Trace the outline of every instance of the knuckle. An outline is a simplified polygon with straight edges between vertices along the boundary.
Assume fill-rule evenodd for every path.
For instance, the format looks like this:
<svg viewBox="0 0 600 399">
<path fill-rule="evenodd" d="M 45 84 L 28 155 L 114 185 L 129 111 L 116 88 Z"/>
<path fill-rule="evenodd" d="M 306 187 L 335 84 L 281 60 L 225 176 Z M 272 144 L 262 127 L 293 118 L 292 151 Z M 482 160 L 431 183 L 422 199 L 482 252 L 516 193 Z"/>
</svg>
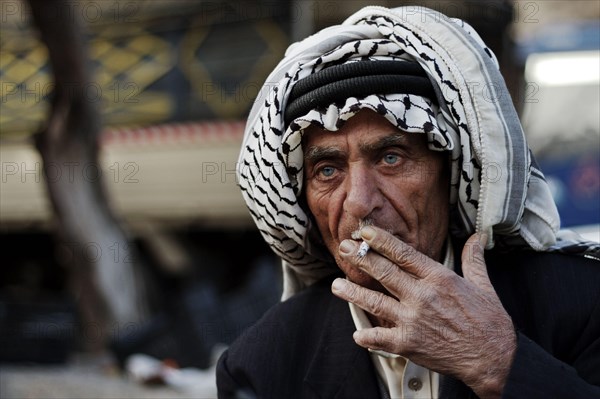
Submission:
<svg viewBox="0 0 600 399">
<path fill-rule="evenodd" d="M 404 245 L 400 247 L 395 247 L 394 252 L 393 250 L 394 257 L 403 263 L 412 264 L 419 264 L 422 260 L 419 252 L 414 249 L 408 245 Z"/>
<path fill-rule="evenodd" d="M 418 310 L 412 307 L 411 307 L 405 312 L 404 317 L 405 321 L 407 324 L 414 325 L 418 322 L 420 318 Z"/>
<path fill-rule="evenodd" d="M 346 296 L 351 299 L 355 299 L 357 297 L 358 291 L 357 287 L 349 284 L 346 289 Z"/>
<path fill-rule="evenodd" d="M 416 295 L 418 299 L 416 305 L 416 311 L 420 313 L 426 314 L 433 308 L 439 307 L 440 296 L 437 289 L 428 287 L 419 290 Z"/>
<path fill-rule="evenodd" d="M 428 307 L 429 306 L 437 300 L 438 298 L 437 292 L 435 290 L 428 287 L 423 287 L 418 291 L 417 295 L 419 300 L 418 303 L 420 308 Z"/>
<path fill-rule="evenodd" d="M 378 269 L 377 278 L 380 282 L 385 283 L 393 283 L 396 279 L 398 271 L 394 264 L 386 263 L 379 266 Z"/>
<path fill-rule="evenodd" d="M 386 337 L 384 333 L 382 328 L 376 328 L 375 331 L 374 338 L 374 342 L 380 347 L 385 347 L 387 343 Z"/>
<path fill-rule="evenodd" d="M 369 307 L 372 311 L 376 313 L 380 313 L 382 311 L 384 304 L 384 299 L 382 296 L 382 294 L 373 292 L 368 298 L 367 302 Z"/>
<path fill-rule="evenodd" d="M 383 236 L 383 241 L 382 239 L 381 247 L 384 251 L 389 252 L 391 253 L 397 249 L 397 245 L 393 236 L 389 234 L 387 234 Z"/>
</svg>

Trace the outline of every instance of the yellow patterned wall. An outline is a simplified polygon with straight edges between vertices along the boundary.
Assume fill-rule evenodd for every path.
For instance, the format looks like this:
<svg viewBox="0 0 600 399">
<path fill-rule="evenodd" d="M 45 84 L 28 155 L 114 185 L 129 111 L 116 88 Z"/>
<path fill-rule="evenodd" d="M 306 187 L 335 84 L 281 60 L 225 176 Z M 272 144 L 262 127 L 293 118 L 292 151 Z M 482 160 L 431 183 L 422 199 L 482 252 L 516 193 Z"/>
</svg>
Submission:
<svg viewBox="0 0 600 399">
<path fill-rule="evenodd" d="M 237 7 L 225 8 L 228 3 L 213 3 L 210 9 L 201 2 L 84 2 L 80 13 L 72 13 L 83 22 L 93 74 L 93 81 L 80 87 L 73 85 L 72 90 L 82 90 L 87 100 L 94 103 L 101 112 L 105 126 L 143 126 L 167 122 L 212 119 L 239 119 L 246 115 L 257 92 L 269 72 L 281 58 L 289 42 L 286 18 L 281 17 L 281 12 L 270 8 L 253 8 L 253 13 L 246 12 L 252 3 L 234 2 Z M 32 25 L 27 7 L 22 1 L 10 1 L 10 6 L 19 8 L 17 13 L 3 4 L 2 26 L 0 32 L 0 133 L 2 138 L 26 136 L 38 130 L 46 117 L 53 86 L 46 50 Z M 129 5 L 126 15 L 117 16 L 116 11 L 125 12 L 125 5 Z"/>
</svg>

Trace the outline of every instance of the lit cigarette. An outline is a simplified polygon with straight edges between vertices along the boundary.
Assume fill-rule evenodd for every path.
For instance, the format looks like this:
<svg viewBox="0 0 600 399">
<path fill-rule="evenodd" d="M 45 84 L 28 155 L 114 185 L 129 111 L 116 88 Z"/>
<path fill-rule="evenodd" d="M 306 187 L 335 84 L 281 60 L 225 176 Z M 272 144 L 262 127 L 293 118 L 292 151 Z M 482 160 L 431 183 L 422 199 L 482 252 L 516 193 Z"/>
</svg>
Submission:
<svg viewBox="0 0 600 399">
<path fill-rule="evenodd" d="M 360 220 L 359 223 L 358 229 L 354 231 L 351 233 L 351 237 L 356 240 L 357 240 L 361 239 L 360 230 L 362 227 L 367 226 L 372 224 L 372 222 L 369 218 L 364 220 Z M 362 258 L 366 255 L 370 248 L 368 244 L 364 241 L 361 241 L 358 252 L 357 253 L 357 257 Z"/>
<path fill-rule="evenodd" d="M 359 258 L 363 258 L 367 253 L 370 248 L 368 244 L 364 241 L 362 241 L 360 245 L 358 250 L 357 255 Z"/>
</svg>

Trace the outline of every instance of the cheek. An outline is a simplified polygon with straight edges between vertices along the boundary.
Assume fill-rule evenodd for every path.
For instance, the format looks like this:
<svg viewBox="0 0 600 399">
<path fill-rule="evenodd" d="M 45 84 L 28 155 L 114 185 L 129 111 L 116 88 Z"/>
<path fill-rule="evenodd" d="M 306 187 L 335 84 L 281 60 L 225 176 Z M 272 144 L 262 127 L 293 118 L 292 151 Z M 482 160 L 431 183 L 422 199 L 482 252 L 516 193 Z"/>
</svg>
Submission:
<svg viewBox="0 0 600 399">
<path fill-rule="evenodd" d="M 425 225 L 420 227 L 431 235 L 435 233 L 434 237 L 442 232 L 445 233 L 447 229 L 448 210 L 449 206 L 447 197 L 444 197 L 445 191 L 438 191 L 434 188 L 430 191 L 431 195 L 424 202 L 426 205 L 419 210 L 420 218 Z"/>
<path fill-rule="evenodd" d="M 422 192 L 426 194 L 423 199 L 423 202 L 432 214 L 432 215 L 439 214 L 440 209 L 447 207 L 449 202 L 449 185 L 446 179 L 438 177 L 434 177 L 428 182 L 426 186 L 421 188 Z"/>
<path fill-rule="evenodd" d="M 449 207 L 449 181 L 444 170 L 440 167 L 439 173 L 435 174 L 428 183 L 425 189 L 427 196 L 422 199 L 424 206 L 419 210 L 421 223 L 420 229 L 422 238 L 425 237 L 425 241 L 431 245 L 429 251 L 433 252 L 429 255 L 439 255 L 438 252 L 446 239 L 448 231 Z"/>
<path fill-rule="evenodd" d="M 330 190 L 325 193 L 315 193 L 307 188 L 306 201 L 320 235 L 324 246 L 323 250 L 326 250 L 330 255 L 334 257 L 336 262 L 345 273 L 346 271 L 340 264 L 340 259 L 338 254 L 340 241 L 340 227 L 342 223 L 343 207 L 343 200 L 344 196 L 342 190 Z"/>
<path fill-rule="evenodd" d="M 326 215 L 327 204 L 326 197 L 319 195 L 315 194 L 314 191 L 307 187 L 306 194 L 306 203 L 311 214 L 312 214 L 320 227 L 321 221 Z"/>
<path fill-rule="evenodd" d="M 448 167 L 445 167 L 445 158 L 441 158 L 439 164 L 439 172 L 433 184 L 432 191 L 436 193 L 435 197 L 436 201 L 436 206 L 439 210 L 438 212 L 441 218 L 445 218 L 444 222 L 447 222 L 448 214 L 449 210 L 450 192 L 450 178 L 449 174 Z"/>
<path fill-rule="evenodd" d="M 331 233 L 328 227 L 330 224 L 330 219 L 334 213 L 329 211 L 333 205 L 331 196 L 327 193 L 322 193 L 316 192 L 309 187 L 307 187 L 306 194 L 306 202 L 310 212 L 311 212 L 323 239 L 327 243 L 331 236 Z"/>
</svg>

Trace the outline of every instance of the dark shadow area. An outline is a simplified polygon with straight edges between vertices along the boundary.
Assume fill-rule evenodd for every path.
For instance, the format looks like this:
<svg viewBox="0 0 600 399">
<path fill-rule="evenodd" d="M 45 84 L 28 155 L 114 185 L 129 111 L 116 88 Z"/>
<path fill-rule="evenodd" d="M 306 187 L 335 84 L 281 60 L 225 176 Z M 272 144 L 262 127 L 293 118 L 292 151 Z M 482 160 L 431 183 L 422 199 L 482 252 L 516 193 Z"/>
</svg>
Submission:
<svg viewBox="0 0 600 399">
<path fill-rule="evenodd" d="M 211 354 L 216 345 L 231 343 L 239 333 L 256 321 L 267 309 L 279 300 L 281 288 L 279 264 L 259 234 L 253 231 L 207 231 L 188 229 L 172 233 L 193 261 L 190 268 L 182 273 L 171 273 L 154 262 L 145 242 L 139 239 L 134 242 L 147 269 L 144 277 L 151 292 L 152 304 L 152 317 L 142 325 L 131 325 L 109 332 L 113 339 L 111 349 L 121 365 L 130 354 L 143 353 L 159 359 L 172 359 L 182 367 L 208 368 L 211 358 Z M 3 252 L 6 260 L 0 270 L 0 362 L 60 363 L 66 361 L 73 352 L 86 346 L 84 341 L 96 339 L 98 326 L 83 325 L 78 319 L 76 309 L 77 298 L 69 288 L 67 272 L 55 261 L 52 236 L 42 233 L 2 234 Z"/>
</svg>

